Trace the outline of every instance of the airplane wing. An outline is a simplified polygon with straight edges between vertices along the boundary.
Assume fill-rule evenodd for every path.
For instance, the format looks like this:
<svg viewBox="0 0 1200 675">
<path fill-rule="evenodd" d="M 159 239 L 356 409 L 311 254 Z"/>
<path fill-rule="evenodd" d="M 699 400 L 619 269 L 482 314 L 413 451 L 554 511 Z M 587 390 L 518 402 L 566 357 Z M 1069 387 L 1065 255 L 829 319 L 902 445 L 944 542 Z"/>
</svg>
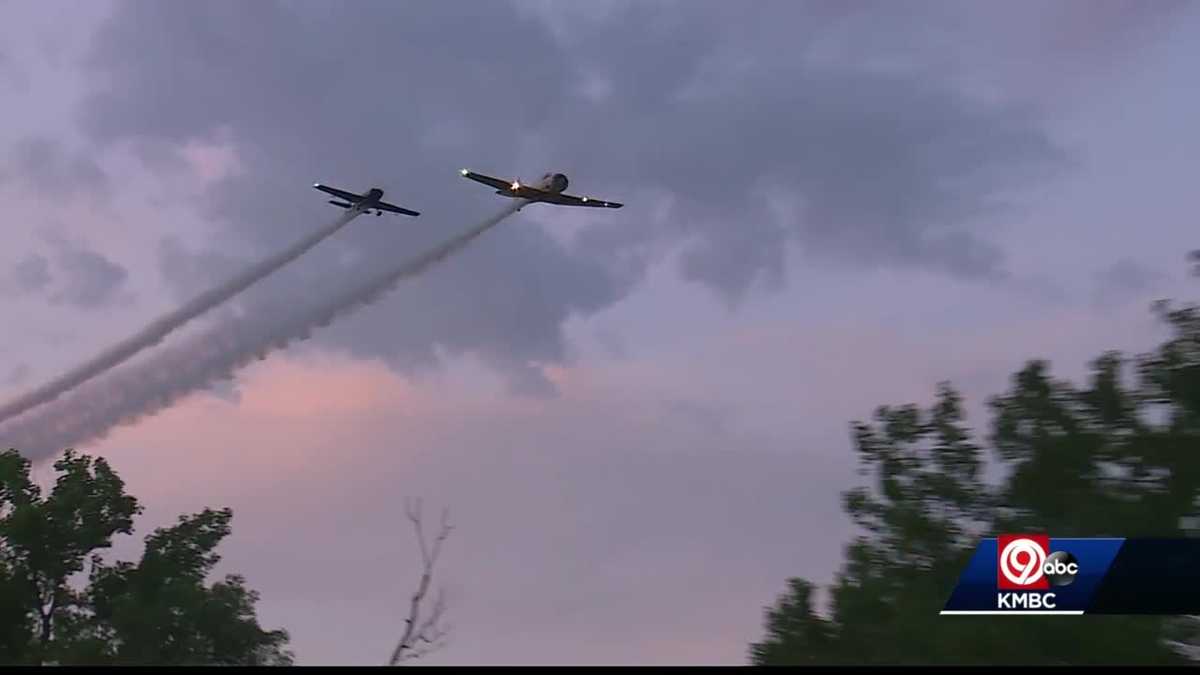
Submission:
<svg viewBox="0 0 1200 675">
<path fill-rule="evenodd" d="M 463 168 L 461 175 L 471 180 L 490 186 L 499 190 L 511 191 L 513 181 L 496 178 L 473 172 Z"/>
<path fill-rule="evenodd" d="M 607 208 L 621 208 L 624 204 L 587 197 L 581 197 L 560 193 L 544 193 L 540 200 L 561 205 Z"/>
<path fill-rule="evenodd" d="M 354 202 L 362 198 L 362 195 L 361 195 L 316 183 L 313 187 L 328 194 L 338 197 L 349 202 Z"/>
<path fill-rule="evenodd" d="M 384 211 L 412 216 L 419 216 L 421 213 L 400 207 L 382 201 L 374 204 L 372 208 L 378 209 Z"/>
</svg>

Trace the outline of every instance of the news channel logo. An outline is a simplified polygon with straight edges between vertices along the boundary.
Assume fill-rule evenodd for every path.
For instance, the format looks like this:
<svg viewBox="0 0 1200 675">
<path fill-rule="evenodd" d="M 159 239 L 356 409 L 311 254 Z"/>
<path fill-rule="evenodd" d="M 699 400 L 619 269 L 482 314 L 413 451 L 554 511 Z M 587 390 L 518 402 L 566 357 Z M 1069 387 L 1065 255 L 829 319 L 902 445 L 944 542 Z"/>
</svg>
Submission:
<svg viewBox="0 0 1200 675">
<path fill-rule="evenodd" d="M 1121 545 L 1120 540 L 1065 539 L 1036 534 L 1004 534 L 980 541 L 941 614 L 1023 615 L 1035 614 L 1080 615 L 1087 610 L 1097 586 Z"/>
<path fill-rule="evenodd" d="M 1000 615 L 1015 616 L 1035 614 L 1080 615 L 1087 614 L 1200 615 L 1200 538 L 1121 538 L 1117 537 L 1059 538 L 1035 534 L 1006 534 L 980 540 L 942 610 L 942 615 Z"/>
<path fill-rule="evenodd" d="M 1071 553 L 1063 550 L 1051 552 L 1048 535 L 1000 535 L 997 544 L 997 586 L 999 590 L 1015 591 L 1020 590 L 1046 590 L 1052 587 L 1065 587 L 1073 583 L 1080 570 L 1078 559 Z"/>
</svg>

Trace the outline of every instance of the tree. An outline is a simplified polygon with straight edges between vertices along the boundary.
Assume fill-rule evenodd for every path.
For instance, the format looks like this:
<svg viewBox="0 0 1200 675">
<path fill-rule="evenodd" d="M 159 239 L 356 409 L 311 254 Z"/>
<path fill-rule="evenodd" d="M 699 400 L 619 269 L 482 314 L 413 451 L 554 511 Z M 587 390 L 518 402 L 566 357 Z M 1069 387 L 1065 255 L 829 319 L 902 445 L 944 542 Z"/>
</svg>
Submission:
<svg viewBox="0 0 1200 675">
<path fill-rule="evenodd" d="M 413 525 L 418 542 L 422 560 L 422 570 L 417 587 L 410 599 L 408 615 L 403 633 L 391 655 L 388 665 L 394 666 L 406 661 L 420 658 L 442 646 L 449 630 L 442 623 L 446 607 L 444 591 L 439 589 L 427 616 L 421 617 L 431 584 L 435 565 L 440 555 L 443 544 L 452 530 L 448 511 L 443 510 L 441 525 L 431 545 L 427 540 L 424 531 L 420 499 L 406 504 L 406 516 Z"/>
<path fill-rule="evenodd" d="M 1181 536 L 1194 531 L 1200 478 L 1200 309 L 1193 306 L 1175 309 L 1163 302 L 1155 307 L 1173 335 L 1156 349 L 1128 363 L 1119 353 L 1104 353 L 1092 363 L 1090 381 L 1082 389 L 1051 377 L 1047 362 L 1033 360 L 1013 376 L 1008 392 L 991 400 L 990 465 L 970 438 L 957 393 L 947 384 L 940 385 L 935 404 L 925 411 L 913 405 L 879 408 L 872 424 L 854 423 L 855 449 L 872 484 L 845 493 L 845 509 L 864 532 L 848 546 L 843 566 L 831 589 L 828 613 L 818 611 L 813 585 L 803 579 L 789 579 L 787 591 L 766 612 L 766 635 L 749 649 L 754 664 L 845 663 L 886 664 L 1088 663 L 1173 664 L 1193 659 L 1200 634 L 1196 621 L 1156 617 L 1101 616 L 1068 623 L 1052 617 L 951 619 L 937 616 L 981 536 L 1004 531 L 1046 532 L 1056 536 Z M 992 485 L 985 478 L 985 468 L 999 475 Z M 1136 371 L 1136 382 L 1128 383 L 1128 370 Z"/>
<path fill-rule="evenodd" d="M 209 510 L 181 518 L 175 526 L 157 530 L 145 539 L 145 548 L 139 563 L 104 563 L 98 552 L 111 547 L 114 535 L 132 533 L 134 516 L 142 511 L 135 498 L 126 493 L 123 482 L 103 459 L 94 459 L 68 451 L 54 466 L 60 475 L 49 496 L 30 480 L 30 462 L 12 450 L 0 454 L 0 661 L 12 664 L 284 665 L 292 662 L 285 631 L 265 631 L 258 625 L 254 609 L 258 597 L 239 576 L 231 575 L 207 587 L 206 580 L 219 560 L 215 547 L 230 533 L 231 512 Z M 71 582 L 86 571 L 86 579 Z"/>
</svg>

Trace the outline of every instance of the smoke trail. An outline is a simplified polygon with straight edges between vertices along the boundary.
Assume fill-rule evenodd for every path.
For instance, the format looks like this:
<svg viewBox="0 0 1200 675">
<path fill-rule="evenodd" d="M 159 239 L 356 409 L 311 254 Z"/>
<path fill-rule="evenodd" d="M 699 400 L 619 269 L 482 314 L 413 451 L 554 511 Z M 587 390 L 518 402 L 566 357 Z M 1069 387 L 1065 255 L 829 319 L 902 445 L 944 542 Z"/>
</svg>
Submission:
<svg viewBox="0 0 1200 675">
<path fill-rule="evenodd" d="M 456 252 L 528 203 L 521 199 L 479 225 L 406 262 L 315 305 L 297 309 L 276 321 L 257 321 L 252 317 L 220 324 L 142 362 L 113 371 L 104 378 L 80 387 L 63 399 L 0 428 L 0 447 L 13 447 L 35 461 L 79 444 L 99 440 L 115 427 L 129 424 L 171 406 L 174 402 L 217 381 L 231 378 L 237 369 L 270 352 L 311 336 L 311 331 L 360 306 L 371 303 L 404 278 L 414 276 Z"/>
<path fill-rule="evenodd" d="M 138 333 L 72 370 L 0 407 L 0 424 L 34 407 L 47 402 L 127 360 L 142 350 L 154 345 L 190 320 L 225 301 L 294 260 L 342 228 L 362 212 L 349 210 L 344 215 L 329 225 L 318 230 L 284 251 L 249 268 L 233 279 L 202 294 L 173 312 L 155 320 Z"/>
</svg>

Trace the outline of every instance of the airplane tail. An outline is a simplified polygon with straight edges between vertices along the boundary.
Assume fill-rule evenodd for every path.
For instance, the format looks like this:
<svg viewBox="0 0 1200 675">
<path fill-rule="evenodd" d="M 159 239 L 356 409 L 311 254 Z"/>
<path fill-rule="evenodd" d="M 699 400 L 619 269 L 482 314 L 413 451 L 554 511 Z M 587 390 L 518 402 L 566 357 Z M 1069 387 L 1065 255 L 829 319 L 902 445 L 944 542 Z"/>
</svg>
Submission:
<svg viewBox="0 0 1200 675">
<path fill-rule="evenodd" d="M 335 200 L 329 200 L 328 204 L 329 203 L 339 207 L 347 209 L 352 207 L 352 205 L 348 203 Z"/>
</svg>

